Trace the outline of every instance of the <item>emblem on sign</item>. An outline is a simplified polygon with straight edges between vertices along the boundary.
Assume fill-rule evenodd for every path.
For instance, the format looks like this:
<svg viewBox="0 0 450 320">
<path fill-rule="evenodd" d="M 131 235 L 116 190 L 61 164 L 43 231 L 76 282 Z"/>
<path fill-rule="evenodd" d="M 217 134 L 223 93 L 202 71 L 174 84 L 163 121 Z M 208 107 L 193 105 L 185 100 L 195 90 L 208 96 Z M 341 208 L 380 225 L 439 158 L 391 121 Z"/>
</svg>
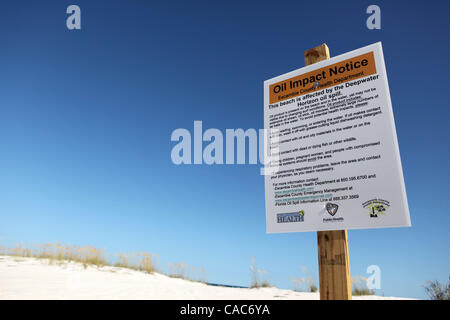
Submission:
<svg viewBox="0 0 450 320">
<path fill-rule="evenodd" d="M 332 216 L 333 216 L 337 213 L 338 209 L 338 205 L 336 204 L 331 203 L 327 203 L 326 205 L 326 209 L 328 213 Z"/>
<path fill-rule="evenodd" d="M 386 214 L 386 210 L 388 209 L 390 205 L 389 201 L 381 199 L 373 199 L 363 203 L 363 207 L 369 210 L 369 214 L 371 218 L 377 218 L 381 215 L 385 215 Z"/>
</svg>

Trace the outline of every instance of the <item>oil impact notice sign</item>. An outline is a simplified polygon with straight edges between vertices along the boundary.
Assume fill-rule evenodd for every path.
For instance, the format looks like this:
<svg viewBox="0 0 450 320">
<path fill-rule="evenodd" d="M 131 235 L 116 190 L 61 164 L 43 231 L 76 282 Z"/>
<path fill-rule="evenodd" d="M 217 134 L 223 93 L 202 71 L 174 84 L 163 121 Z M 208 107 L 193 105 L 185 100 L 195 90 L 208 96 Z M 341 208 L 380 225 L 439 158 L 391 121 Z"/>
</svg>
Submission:
<svg viewBox="0 0 450 320">
<path fill-rule="evenodd" d="M 392 227 L 411 226 L 390 96 L 381 43 L 377 43 L 303 68 L 265 81 L 264 86 L 264 125 L 270 134 L 266 148 L 271 161 L 266 164 L 266 169 L 273 169 L 273 174 L 265 176 L 266 210 L 267 233 Z"/>
</svg>

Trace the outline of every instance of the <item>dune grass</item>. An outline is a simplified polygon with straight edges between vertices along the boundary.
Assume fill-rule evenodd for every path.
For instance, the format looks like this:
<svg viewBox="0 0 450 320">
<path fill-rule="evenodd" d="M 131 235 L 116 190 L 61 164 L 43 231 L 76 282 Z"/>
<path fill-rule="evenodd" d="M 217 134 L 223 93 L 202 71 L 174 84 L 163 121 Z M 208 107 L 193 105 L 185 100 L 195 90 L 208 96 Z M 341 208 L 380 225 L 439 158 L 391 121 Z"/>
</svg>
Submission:
<svg viewBox="0 0 450 320">
<path fill-rule="evenodd" d="M 23 243 L 11 248 L 4 247 L 0 248 L 0 253 L 7 255 L 19 257 L 31 257 L 43 259 L 47 259 L 52 263 L 55 261 L 73 261 L 89 265 L 102 266 L 109 265 L 104 250 L 90 246 L 71 246 L 58 243 L 35 244 L 31 247 L 26 247 Z"/>
<path fill-rule="evenodd" d="M 256 259 L 253 257 L 251 257 L 250 272 L 251 270 L 251 283 L 250 288 L 263 288 L 276 287 L 268 281 L 268 273 L 266 269 L 260 269 L 256 264 Z"/>
<path fill-rule="evenodd" d="M 93 266 L 99 267 L 110 266 L 129 269 L 148 273 L 152 273 L 156 272 L 164 274 L 170 277 L 198 282 L 207 283 L 207 273 L 205 267 L 196 267 L 190 266 L 182 261 L 168 264 L 170 271 L 166 272 L 161 271 L 156 266 L 160 256 L 146 252 L 126 253 L 120 253 L 112 255 L 107 255 L 105 250 L 92 246 L 83 246 L 67 245 L 59 243 L 36 244 L 29 247 L 22 243 L 10 248 L 0 245 L 0 255 L 5 255 L 17 257 L 47 259 L 50 265 L 61 265 L 67 262 L 75 262 L 80 263 L 86 268 Z M 267 270 L 260 268 L 256 265 L 256 260 L 252 256 L 250 265 L 251 277 L 251 283 L 250 288 L 260 288 L 275 287 L 269 282 Z M 306 277 L 296 278 L 289 277 L 294 286 L 294 291 L 309 292 L 317 292 L 318 290 L 311 275 Z M 352 277 L 352 292 L 354 296 L 369 295 L 375 295 L 374 291 L 367 288 L 365 278 L 356 276 L 358 277 Z M 431 293 L 439 291 L 435 289 L 441 286 L 428 284 L 427 293 Z M 448 300 L 448 291 L 450 286 L 448 284 L 446 294 Z M 435 296 L 444 296 L 436 294 Z"/>
<path fill-rule="evenodd" d="M 367 285 L 366 278 L 361 276 L 353 276 L 355 277 L 351 277 L 352 289 L 352 295 L 355 296 L 360 296 L 375 295 L 375 291 L 371 289 L 367 288 Z"/>
<path fill-rule="evenodd" d="M 313 293 L 318 291 L 318 289 L 314 282 L 313 278 L 310 276 L 306 277 L 302 277 L 298 278 L 290 277 L 290 281 L 292 282 L 294 287 L 293 290 L 297 292 L 311 292 Z"/>
<path fill-rule="evenodd" d="M 297 292 L 309 292 L 313 293 L 318 291 L 318 289 L 315 283 L 311 272 L 309 272 L 307 268 L 305 266 L 301 266 L 301 271 L 305 275 L 299 278 L 290 276 L 290 280 L 293 285 L 293 290 Z"/>
<path fill-rule="evenodd" d="M 447 284 L 441 284 L 439 281 L 435 280 L 433 281 L 426 281 L 426 285 L 424 287 L 426 293 L 430 299 L 431 300 L 450 300 L 450 279 Z"/>
<path fill-rule="evenodd" d="M 147 252 L 119 253 L 111 255 L 107 255 L 105 250 L 92 246 L 80 246 L 66 245 L 59 243 L 36 244 L 29 247 L 22 243 L 10 248 L 0 245 L 0 255 L 5 255 L 18 257 L 46 259 L 50 265 L 61 265 L 67 262 L 74 262 L 81 263 L 85 269 L 90 266 L 102 267 L 109 266 L 134 270 L 149 273 L 159 272 L 174 278 L 179 278 L 192 281 L 207 283 L 207 273 L 205 267 L 194 267 L 182 262 L 169 263 L 170 272 L 162 272 L 158 266 L 159 256 L 155 254 L 151 254 Z"/>
<path fill-rule="evenodd" d="M 30 247 L 25 246 L 23 243 L 10 248 L 3 246 L 0 247 L 0 254 L 18 257 L 29 257 L 48 260 L 49 264 L 55 264 L 58 262 L 75 262 L 83 264 L 84 267 L 93 266 L 99 267 L 110 266 L 122 267 L 149 273 L 153 273 L 155 269 L 153 258 L 158 256 L 143 252 L 128 254 L 120 254 L 116 255 L 112 258 L 108 258 L 105 250 L 92 246 L 84 246 L 66 245 L 59 243 L 36 244 Z"/>
<path fill-rule="evenodd" d="M 114 264 L 115 267 L 127 268 L 130 269 L 150 273 L 152 273 L 156 271 L 155 263 L 154 262 L 159 256 L 145 252 L 137 252 L 135 253 L 120 253 L 115 255 L 116 261 Z"/>
<path fill-rule="evenodd" d="M 181 262 L 168 263 L 170 270 L 169 276 L 174 278 L 178 278 L 203 283 L 207 283 L 207 273 L 205 267 L 194 267 L 180 261 Z"/>
</svg>

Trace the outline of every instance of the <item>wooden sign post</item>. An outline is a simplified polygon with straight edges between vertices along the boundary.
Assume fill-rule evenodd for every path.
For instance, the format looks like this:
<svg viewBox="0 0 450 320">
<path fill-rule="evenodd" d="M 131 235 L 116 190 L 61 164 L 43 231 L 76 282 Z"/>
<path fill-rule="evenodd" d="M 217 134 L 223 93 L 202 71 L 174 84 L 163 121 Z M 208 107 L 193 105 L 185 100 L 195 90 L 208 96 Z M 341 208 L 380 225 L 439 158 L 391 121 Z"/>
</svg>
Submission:
<svg viewBox="0 0 450 320">
<path fill-rule="evenodd" d="M 321 231 L 317 232 L 318 245 L 319 271 L 320 300 L 352 300 L 351 282 L 348 247 L 348 237 L 347 230 L 337 230 L 335 231 Z M 326 43 L 306 51 L 304 55 L 306 66 L 330 58 L 329 49 Z"/>
</svg>

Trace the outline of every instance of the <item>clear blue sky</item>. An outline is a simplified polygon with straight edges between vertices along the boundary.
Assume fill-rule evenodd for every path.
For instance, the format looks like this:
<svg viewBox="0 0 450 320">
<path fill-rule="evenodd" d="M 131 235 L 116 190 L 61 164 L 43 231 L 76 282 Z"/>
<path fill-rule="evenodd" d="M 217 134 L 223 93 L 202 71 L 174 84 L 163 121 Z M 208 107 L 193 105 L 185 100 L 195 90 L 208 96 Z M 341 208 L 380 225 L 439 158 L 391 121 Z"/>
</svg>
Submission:
<svg viewBox="0 0 450 320">
<path fill-rule="evenodd" d="M 250 256 L 255 257 L 258 265 L 268 270 L 270 281 L 283 288 L 292 288 L 289 276 L 303 276 L 300 266 L 306 266 L 318 280 L 316 233 L 265 234 L 264 180 L 259 165 L 175 166 L 171 161 L 171 132 L 178 127 L 192 129 L 194 120 L 202 120 L 204 128 L 263 128 L 263 81 L 303 66 L 303 51 L 326 42 L 333 56 L 379 41 L 383 43 L 412 223 L 412 228 L 349 231 L 351 271 L 353 275 L 364 275 L 368 265 L 377 264 L 382 270 L 382 291 L 386 295 L 424 298 L 423 285 L 427 279 L 447 280 L 450 274 L 449 235 L 449 104 L 450 52 L 448 16 L 450 3 L 446 1 L 326 1 L 316 4 L 310 1 L 181 1 L 161 2 L 140 0 L 102 1 L 41 1 L 2 1 L 0 14 L 0 244 L 59 242 L 102 247 L 109 252 L 146 250 L 161 255 L 161 265 L 180 260 L 194 266 L 205 266 L 211 282 L 244 285 L 250 284 Z M 82 31 L 69 31 L 66 27 L 66 7 L 71 4 L 80 5 L 82 12 Z M 382 30 L 371 30 L 365 28 L 366 9 L 371 3 L 381 6 Z"/>
</svg>

